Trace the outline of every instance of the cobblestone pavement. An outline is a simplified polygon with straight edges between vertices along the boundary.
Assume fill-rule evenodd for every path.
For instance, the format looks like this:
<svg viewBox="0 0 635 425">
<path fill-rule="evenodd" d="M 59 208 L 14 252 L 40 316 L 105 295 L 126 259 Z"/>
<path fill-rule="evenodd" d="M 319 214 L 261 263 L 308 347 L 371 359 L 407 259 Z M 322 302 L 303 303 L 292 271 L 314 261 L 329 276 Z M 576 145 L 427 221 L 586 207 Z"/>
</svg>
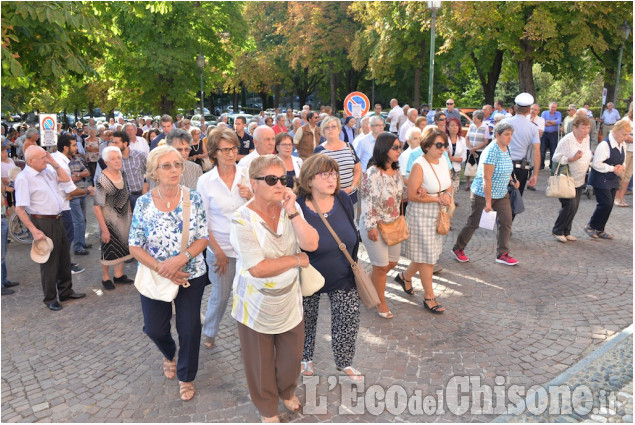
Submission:
<svg viewBox="0 0 635 425">
<path fill-rule="evenodd" d="M 459 191 L 457 212 L 439 263 L 446 269 L 434 279 L 437 296 L 448 311 L 439 317 L 422 310 L 422 286 L 415 279 L 415 296 L 407 296 L 391 278 L 408 265 L 404 258 L 388 279 L 387 298 L 395 319 L 385 321 L 373 312 L 363 310 L 354 366 L 365 374 L 364 389 L 354 387 L 335 370 L 330 344 L 330 315 L 326 297 L 321 302 L 315 363 L 317 377 L 299 386 L 297 393 L 305 405 L 304 414 L 281 413 L 284 422 L 492 422 L 500 413 L 481 414 L 472 408 L 460 413 L 460 401 L 447 384 L 458 377 L 481 378 L 480 385 L 529 386 L 549 383 L 633 322 L 633 217 L 631 208 L 614 208 L 606 230 L 616 236 L 613 241 L 591 240 L 581 231 L 595 207 L 595 201 L 583 198 L 573 227 L 579 241 L 562 244 L 553 239 L 550 231 L 559 210 L 559 201 L 543 197 L 548 174 L 542 173 L 537 192 L 525 192 L 526 211 L 515 219 L 510 253 L 521 261 L 517 267 L 508 267 L 494 262 L 495 238 L 493 232 L 479 229 L 465 251 L 472 261 L 461 265 L 451 257 L 450 249 L 469 213 L 468 191 Z M 161 369 L 161 354 L 142 332 L 142 312 L 135 287 L 117 285 L 116 291 L 102 292 L 98 249 L 91 249 L 91 256 L 74 258 L 87 271 L 73 277 L 75 290 L 89 295 L 83 300 L 65 302 L 63 311 L 51 312 L 43 305 L 38 266 L 29 259 L 29 247 L 10 243 L 7 257 L 10 279 L 21 281 L 14 295 L 1 297 L 1 420 L 7 422 L 253 422 L 260 420 L 247 392 L 235 322 L 226 314 L 215 349 L 201 348 L 200 368 L 196 379 L 197 395 L 189 403 L 178 399 L 178 383 L 164 379 Z M 595 375 L 623 384 L 620 397 L 632 401 L 632 386 L 624 378 L 623 365 L 632 365 L 632 338 L 621 355 L 586 372 L 592 381 Z M 91 219 L 88 241 L 98 247 L 97 225 Z M 126 264 L 126 274 L 134 276 L 136 265 Z M 428 396 L 423 410 L 418 399 Z M 621 420 L 628 419 L 627 402 Z M 382 390 L 388 391 L 384 405 Z M 209 287 L 204 296 L 205 311 Z M 403 395 L 412 396 L 405 404 Z"/>
</svg>

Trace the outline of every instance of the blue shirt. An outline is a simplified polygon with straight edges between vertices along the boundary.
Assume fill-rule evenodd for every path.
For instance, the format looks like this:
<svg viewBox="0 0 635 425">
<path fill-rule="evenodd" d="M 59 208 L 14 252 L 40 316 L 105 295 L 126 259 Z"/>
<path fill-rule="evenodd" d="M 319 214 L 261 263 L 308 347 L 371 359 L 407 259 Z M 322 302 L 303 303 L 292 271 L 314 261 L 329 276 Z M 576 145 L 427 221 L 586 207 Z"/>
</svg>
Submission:
<svg viewBox="0 0 635 425">
<path fill-rule="evenodd" d="M 555 121 L 557 125 L 553 126 L 549 126 L 545 125 L 545 128 L 544 133 L 557 132 L 562 119 L 561 112 L 557 111 L 553 114 L 548 110 L 543 112 L 542 111 L 541 117 L 546 120 L 544 121 L 550 120 Z"/>
<path fill-rule="evenodd" d="M 538 127 L 531 122 L 523 115 L 516 115 L 513 117 L 504 119 L 504 121 L 510 124 L 514 129 L 509 149 L 512 156 L 512 160 L 519 161 L 525 158 L 529 159 L 531 156 L 531 148 L 533 144 L 540 144 L 540 140 Z"/>
<path fill-rule="evenodd" d="M 615 108 L 610 111 L 607 108 L 602 114 L 601 119 L 603 120 L 604 124 L 610 125 L 614 124 L 621 118 L 619 112 Z"/>
<path fill-rule="evenodd" d="M 366 172 L 368 162 L 372 157 L 375 144 L 375 139 L 371 132 L 365 137 L 359 139 L 356 144 L 352 145 L 353 146 L 361 164 L 362 173 Z"/>
<path fill-rule="evenodd" d="M 488 145 L 482 152 L 476 175 L 471 186 L 471 191 L 478 196 L 485 197 L 483 186 L 484 164 L 494 165 L 494 171 L 492 177 L 492 182 L 491 199 L 503 199 L 507 193 L 507 187 L 510 181 L 510 177 L 513 170 L 513 164 L 509 152 L 503 152 L 495 141 Z"/>
</svg>

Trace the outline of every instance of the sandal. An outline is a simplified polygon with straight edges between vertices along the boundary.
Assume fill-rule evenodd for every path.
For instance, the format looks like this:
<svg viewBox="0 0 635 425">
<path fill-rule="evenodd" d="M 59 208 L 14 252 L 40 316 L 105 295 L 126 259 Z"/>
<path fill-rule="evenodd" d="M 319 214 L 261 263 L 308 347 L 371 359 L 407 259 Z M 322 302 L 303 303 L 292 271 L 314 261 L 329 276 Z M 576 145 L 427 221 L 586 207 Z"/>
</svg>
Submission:
<svg viewBox="0 0 635 425">
<path fill-rule="evenodd" d="M 357 370 L 351 366 L 347 366 L 349 367 L 341 368 L 336 368 L 338 371 L 343 372 L 352 380 L 355 381 L 362 381 L 363 377 L 363 375 Z"/>
<path fill-rule="evenodd" d="M 314 374 L 313 366 L 312 361 L 301 361 L 301 374 L 304 376 L 313 376 Z"/>
<path fill-rule="evenodd" d="M 437 305 L 433 307 L 429 307 L 426 301 L 435 301 L 436 303 L 436 298 L 428 299 L 423 298 L 425 299 L 424 300 L 423 304 L 424 308 L 430 311 L 431 313 L 436 314 L 443 314 L 445 310 L 442 305 L 437 302 Z"/>
<path fill-rule="evenodd" d="M 385 319 L 392 319 L 394 316 L 392 312 L 391 311 L 383 312 L 377 311 L 377 314 L 381 317 Z"/>
<path fill-rule="evenodd" d="M 597 237 L 601 239 L 613 239 L 613 235 L 605 232 L 604 231 L 601 231 L 597 232 Z"/>
<path fill-rule="evenodd" d="M 281 422 L 279 417 L 277 415 L 272 417 L 267 417 L 261 416 L 261 422 L 264 423 L 279 423 Z"/>
<path fill-rule="evenodd" d="M 206 348 L 210 349 L 214 347 L 215 339 L 215 337 L 212 337 L 204 336 L 203 340 L 203 344 Z"/>
<path fill-rule="evenodd" d="M 193 398 L 195 394 L 195 390 L 194 386 L 193 381 L 189 382 L 185 382 L 179 381 L 180 390 L 180 396 L 181 400 L 185 401 L 189 401 Z"/>
<path fill-rule="evenodd" d="M 163 360 L 163 369 L 164 375 L 167 379 L 171 380 L 175 379 L 176 375 L 176 363 L 174 360 L 170 361 L 165 358 Z"/>
<path fill-rule="evenodd" d="M 414 294 L 414 290 L 412 286 L 411 280 L 406 280 L 404 275 L 401 271 L 395 278 L 394 280 L 400 284 L 402 288 L 407 294 L 412 295 Z M 406 287 L 406 282 L 410 284 L 410 288 L 408 290 Z"/>
<path fill-rule="evenodd" d="M 290 400 L 283 400 L 283 404 L 288 411 L 296 413 L 296 412 L 300 412 L 302 406 L 298 398 L 294 395 Z"/>
</svg>

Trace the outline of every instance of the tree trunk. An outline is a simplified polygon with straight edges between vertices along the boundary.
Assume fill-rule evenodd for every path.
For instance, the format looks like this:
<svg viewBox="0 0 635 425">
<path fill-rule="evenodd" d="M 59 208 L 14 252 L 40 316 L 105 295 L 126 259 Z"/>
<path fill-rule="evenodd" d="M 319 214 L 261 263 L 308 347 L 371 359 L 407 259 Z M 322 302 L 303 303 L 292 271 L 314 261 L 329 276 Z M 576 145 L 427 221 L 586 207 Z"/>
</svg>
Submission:
<svg viewBox="0 0 635 425">
<path fill-rule="evenodd" d="M 336 97 L 337 91 L 335 74 L 331 66 L 330 75 L 330 104 L 333 109 L 333 113 L 337 112 Z"/>
<path fill-rule="evenodd" d="M 234 113 L 237 113 L 239 111 L 238 104 L 238 93 L 234 88 L 233 90 L 233 109 Z"/>
<path fill-rule="evenodd" d="M 174 108 L 174 101 L 168 99 L 167 96 L 163 95 L 162 97 L 161 95 L 161 115 L 167 114 L 171 114 Z"/>
<path fill-rule="evenodd" d="M 535 97 L 535 87 L 533 79 L 533 73 L 532 69 L 533 61 L 531 58 L 531 53 L 534 49 L 529 40 L 521 39 L 519 42 L 522 52 L 522 60 L 516 60 L 516 62 L 518 69 L 520 91 L 528 93 Z"/>
<path fill-rule="evenodd" d="M 414 82 L 414 86 L 413 91 L 414 89 L 413 98 L 413 107 L 418 110 L 419 109 L 420 101 L 420 89 L 421 71 L 421 67 L 416 67 L 415 69 Z"/>
<path fill-rule="evenodd" d="M 93 103 L 92 101 L 88 103 L 89 115 L 89 117 L 94 118 L 93 113 L 94 105 L 94 101 Z"/>
<path fill-rule="evenodd" d="M 481 83 L 483 90 L 486 104 L 493 105 L 495 97 L 496 86 L 501 73 L 504 53 L 502 50 L 496 50 L 495 56 L 490 69 L 486 74 L 480 70 L 485 67 L 482 64 L 483 61 L 479 61 L 474 53 L 470 54 Z"/>
<path fill-rule="evenodd" d="M 258 93 L 260 97 L 262 102 L 262 110 L 266 110 L 267 108 L 267 91 L 262 91 Z"/>
</svg>

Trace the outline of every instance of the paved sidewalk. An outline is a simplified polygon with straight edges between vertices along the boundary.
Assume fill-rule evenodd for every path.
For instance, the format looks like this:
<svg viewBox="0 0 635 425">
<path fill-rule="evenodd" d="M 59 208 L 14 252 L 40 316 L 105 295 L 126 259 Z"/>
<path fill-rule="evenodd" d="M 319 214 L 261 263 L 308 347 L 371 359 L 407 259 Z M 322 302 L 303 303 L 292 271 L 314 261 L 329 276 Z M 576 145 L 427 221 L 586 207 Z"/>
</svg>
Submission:
<svg viewBox="0 0 635 425">
<path fill-rule="evenodd" d="M 591 240 L 581 231 L 595 207 L 595 201 L 583 198 L 573 228 L 578 241 L 564 244 L 554 241 L 550 231 L 559 210 L 559 201 L 543 197 L 548 174 L 541 173 L 537 192 L 525 192 L 526 212 L 516 217 L 510 251 L 521 263 L 516 268 L 494 263 L 495 234 L 478 229 L 466 251 L 472 261 L 461 265 L 451 257 L 450 249 L 469 213 L 468 193 L 461 188 L 453 229 L 445 241 L 440 263 L 446 269 L 434 279 L 438 299 L 448 310 L 439 317 L 422 310 L 422 286 L 415 280 L 415 296 L 407 296 L 391 278 L 408 265 L 404 258 L 388 280 L 387 299 L 395 318 L 389 321 L 363 309 L 354 366 L 365 373 L 364 391 L 357 391 L 335 370 L 330 344 L 330 316 L 327 298 L 321 301 L 315 364 L 317 378 L 299 387 L 298 394 L 306 404 L 304 414 L 280 413 L 284 421 L 294 422 L 490 422 L 501 413 L 477 413 L 475 396 L 468 396 L 469 408 L 461 413 L 463 399 L 453 395 L 449 384 L 462 377 L 481 378 L 480 384 L 503 387 L 545 385 L 633 323 L 633 209 L 615 207 L 606 230 L 616 236 L 613 241 Z M 29 258 L 29 247 L 11 243 L 8 248 L 9 279 L 21 281 L 14 295 L 1 297 L 1 421 L 9 422 L 256 422 L 260 419 L 247 393 L 235 322 L 226 314 L 215 349 L 201 348 L 200 368 L 196 379 L 197 395 L 189 403 L 178 399 L 178 383 L 163 378 L 160 353 L 142 332 L 142 312 L 135 287 L 117 285 L 116 291 L 102 292 L 98 248 L 91 249 L 91 256 L 74 258 L 87 272 L 73 277 L 75 290 L 88 293 L 87 299 L 65 302 L 62 312 L 50 312 L 43 304 L 38 268 Z M 616 357 L 613 364 L 595 371 L 610 379 L 628 358 Z M 98 247 L 97 227 L 93 218 L 89 224 L 89 242 Z M 383 391 L 401 403 L 384 403 Z M 126 273 L 133 277 L 136 266 L 128 263 Z M 424 409 L 418 402 L 428 395 L 427 404 Z M 203 306 L 204 313 L 210 288 L 206 289 Z M 411 404 L 405 404 L 401 388 Z"/>
</svg>

